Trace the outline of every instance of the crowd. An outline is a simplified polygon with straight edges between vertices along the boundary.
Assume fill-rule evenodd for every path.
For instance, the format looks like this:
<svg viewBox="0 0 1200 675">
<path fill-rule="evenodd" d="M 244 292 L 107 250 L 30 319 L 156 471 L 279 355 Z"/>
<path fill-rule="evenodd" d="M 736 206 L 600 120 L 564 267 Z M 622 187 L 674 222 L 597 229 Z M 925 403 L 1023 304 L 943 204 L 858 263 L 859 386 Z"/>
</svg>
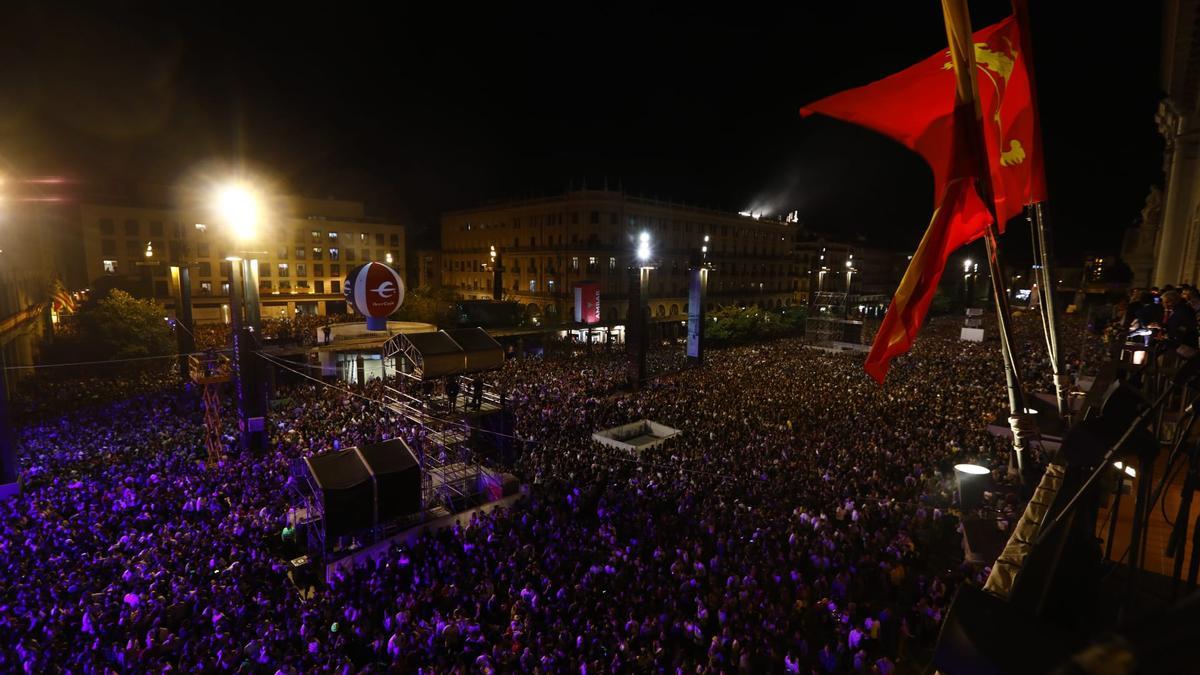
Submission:
<svg viewBox="0 0 1200 675">
<path fill-rule="evenodd" d="M 262 338 L 268 341 L 288 341 L 304 346 L 311 346 L 318 343 L 318 329 L 329 324 L 351 321 L 351 318 L 344 314 L 314 315 L 299 314 L 292 317 L 277 317 L 265 316 L 261 318 Z M 218 323 L 202 323 L 194 326 L 195 343 L 198 350 L 226 347 L 230 341 L 230 328 L 228 324 Z"/>
<path fill-rule="evenodd" d="M 664 375 L 637 392 L 621 391 L 625 364 L 617 353 L 510 362 L 491 379 L 510 402 L 525 450 L 510 467 L 530 486 L 528 497 L 389 550 L 374 562 L 345 572 L 313 593 L 302 593 L 269 545 L 287 525 L 289 465 L 296 458 L 400 435 L 421 443 L 421 431 L 380 406 L 381 382 L 353 391 L 310 383 L 283 386 L 271 415 L 268 451 L 231 454 L 221 465 L 205 469 L 201 407 L 194 392 L 175 391 L 105 404 L 29 425 L 19 437 L 25 491 L 0 507 L 0 670 L 7 672 L 83 671 L 420 672 L 912 672 L 921 665 L 957 585 L 979 582 L 986 570 L 964 566 L 958 551 L 950 463 L 963 456 L 1002 465 L 1005 449 L 984 432 L 985 421 L 1005 403 L 995 346 L 959 342 L 955 324 L 933 322 L 880 389 L 861 373 L 861 357 L 827 353 L 790 340 L 709 352 L 706 367 Z M 591 431 L 645 417 L 683 430 L 679 440 L 635 459 L 590 443 Z M 1032 318 L 1018 323 L 1017 344 L 1031 367 L 1043 343 Z M 1074 370 L 1086 369 L 1096 356 L 1091 346 L 1070 357 Z M 1037 365 L 1027 375 L 1045 384 L 1049 369 Z M 1083 344 L 1079 326 L 1071 323 L 1068 344 Z"/>
</svg>

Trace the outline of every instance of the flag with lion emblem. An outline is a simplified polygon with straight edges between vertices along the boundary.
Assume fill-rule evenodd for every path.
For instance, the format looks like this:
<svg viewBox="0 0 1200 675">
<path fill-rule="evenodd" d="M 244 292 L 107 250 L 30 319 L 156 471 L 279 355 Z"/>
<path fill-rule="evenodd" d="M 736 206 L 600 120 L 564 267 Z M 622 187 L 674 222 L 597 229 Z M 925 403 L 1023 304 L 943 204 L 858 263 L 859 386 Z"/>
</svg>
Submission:
<svg viewBox="0 0 1200 675">
<path fill-rule="evenodd" d="M 934 174 L 934 216 L 884 319 L 865 367 L 869 374 L 882 384 L 891 359 L 908 351 L 925 316 L 947 260 L 953 250 L 982 236 L 991 219 L 983 200 L 963 183 L 972 182 L 957 134 L 955 107 L 976 104 L 981 115 L 998 226 L 1002 232 L 1007 221 L 1021 214 L 1025 204 L 1046 200 L 1041 149 L 1027 56 L 1017 20 L 1011 17 L 971 35 L 978 87 L 975 102 L 956 98 L 956 77 L 949 50 L 945 50 L 905 70 L 874 83 L 836 94 L 801 108 L 801 116 L 819 113 L 869 128 L 890 137 L 923 156 Z"/>
</svg>

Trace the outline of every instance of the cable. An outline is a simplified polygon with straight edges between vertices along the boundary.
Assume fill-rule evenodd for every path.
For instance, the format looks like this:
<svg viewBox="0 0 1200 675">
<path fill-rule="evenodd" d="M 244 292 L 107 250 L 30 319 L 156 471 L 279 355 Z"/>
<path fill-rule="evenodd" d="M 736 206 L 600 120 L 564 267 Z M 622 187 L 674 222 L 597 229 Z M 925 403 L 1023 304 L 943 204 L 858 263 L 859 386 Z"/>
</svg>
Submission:
<svg viewBox="0 0 1200 675">
<path fill-rule="evenodd" d="M 127 358 L 50 364 L 37 364 L 22 366 L 5 366 L 3 370 L 22 370 L 56 368 L 73 366 L 92 365 L 113 364 L 162 359 L 176 359 L 181 356 L 201 356 L 207 353 L 203 351 L 187 353 L 179 353 L 167 355 L 140 357 L 131 357 Z M 226 353 L 233 350 L 227 348 L 222 350 L 218 350 L 217 353 Z"/>
</svg>

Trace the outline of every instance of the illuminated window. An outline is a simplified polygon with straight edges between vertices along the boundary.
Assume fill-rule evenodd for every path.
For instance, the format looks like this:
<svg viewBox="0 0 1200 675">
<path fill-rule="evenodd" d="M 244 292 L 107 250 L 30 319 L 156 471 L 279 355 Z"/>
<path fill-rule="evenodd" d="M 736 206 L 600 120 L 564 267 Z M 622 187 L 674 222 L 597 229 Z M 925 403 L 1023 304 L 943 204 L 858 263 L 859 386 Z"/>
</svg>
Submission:
<svg viewBox="0 0 1200 675">
<path fill-rule="evenodd" d="M 111 274 L 115 274 L 117 270 L 117 260 L 107 259 L 102 261 L 103 265 L 103 269 L 105 273 Z"/>
<path fill-rule="evenodd" d="M 200 282 L 200 295 L 211 295 L 212 291 L 212 283 L 207 281 Z"/>
<path fill-rule="evenodd" d="M 609 271 L 612 272 L 616 271 L 617 267 L 617 259 L 614 257 L 609 257 Z"/>
<path fill-rule="evenodd" d="M 318 231 L 311 231 L 311 239 L 312 243 L 322 243 L 322 232 Z"/>
<path fill-rule="evenodd" d="M 555 281 L 553 280 L 548 280 L 547 284 L 548 290 L 551 294 L 555 292 Z"/>
<path fill-rule="evenodd" d="M 340 253 L 338 248 L 328 248 L 329 260 L 334 261 L 340 260 Z"/>
<path fill-rule="evenodd" d="M 303 247 L 295 247 L 295 260 L 304 260 L 306 256 L 306 249 Z"/>
<path fill-rule="evenodd" d="M 579 267 L 579 258 L 575 256 L 571 257 L 571 267 L 572 271 L 578 271 Z"/>
<path fill-rule="evenodd" d="M 312 260 L 322 260 L 323 253 L 323 249 L 319 247 L 313 247 L 312 252 Z"/>
<path fill-rule="evenodd" d="M 296 275 L 299 277 L 303 277 L 307 276 L 306 269 L 306 265 L 302 263 L 298 263 L 296 266 Z"/>
<path fill-rule="evenodd" d="M 536 287 L 537 283 L 535 279 L 531 279 L 529 282 L 529 292 L 532 293 L 536 293 Z"/>
<path fill-rule="evenodd" d="M 278 266 L 278 277 L 285 278 L 289 276 L 289 265 L 286 263 L 279 263 Z"/>
</svg>

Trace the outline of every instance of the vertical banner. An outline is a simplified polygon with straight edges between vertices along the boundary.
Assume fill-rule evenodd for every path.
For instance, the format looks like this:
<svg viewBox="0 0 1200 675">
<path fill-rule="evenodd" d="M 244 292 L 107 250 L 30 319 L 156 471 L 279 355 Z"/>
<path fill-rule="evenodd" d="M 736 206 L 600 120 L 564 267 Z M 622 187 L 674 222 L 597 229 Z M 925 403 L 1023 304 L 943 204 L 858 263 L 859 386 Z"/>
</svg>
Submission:
<svg viewBox="0 0 1200 675">
<path fill-rule="evenodd" d="M 600 322 L 600 287 L 597 282 L 589 281 L 584 281 L 574 284 L 574 320 L 579 323 L 588 324 L 595 324 Z"/>
<path fill-rule="evenodd" d="M 697 267 L 689 270 L 689 295 L 688 308 L 687 341 L 686 353 L 689 360 L 697 364 L 702 362 L 703 356 L 702 336 L 706 298 L 708 269 L 703 267 Z"/>
</svg>

